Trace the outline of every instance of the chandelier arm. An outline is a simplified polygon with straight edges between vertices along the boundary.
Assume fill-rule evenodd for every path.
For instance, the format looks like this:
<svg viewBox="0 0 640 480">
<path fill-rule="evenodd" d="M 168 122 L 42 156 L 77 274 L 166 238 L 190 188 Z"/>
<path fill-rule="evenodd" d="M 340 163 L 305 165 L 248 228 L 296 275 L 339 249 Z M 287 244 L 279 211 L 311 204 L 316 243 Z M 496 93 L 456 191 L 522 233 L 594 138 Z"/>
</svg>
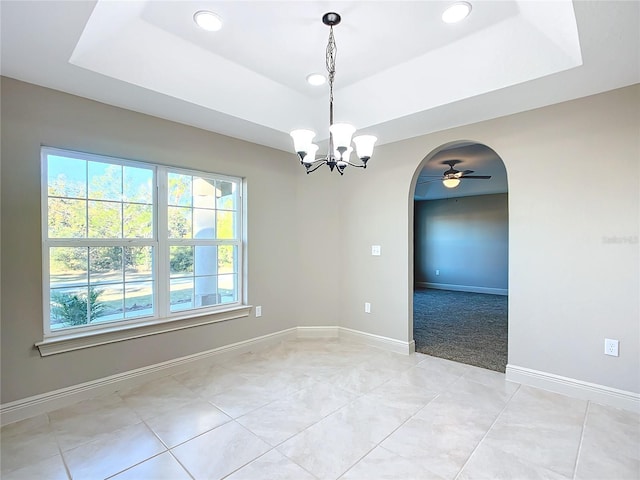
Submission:
<svg viewBox="0 0 640 480">
<path fill-rule="evenodd" d="M 358 168 L 366 168 L 366 164 L 355 164 L 350 161 L 348 161 L 344 162 L 351 166 Z"/>
<path fill-rule="evenodd" d="M 323 157 L 321 158 L 319 158 L 312 161 L 307 161 L 302 163 L 312 164 L 321 163 L 326 163 L 327 161 L 327 159 Z"/>
<path fill-rule="evenodd" d="M 314 167 L 312 168 L 309 166 L 306 171 L 307 174 L 312 173 L 326 163 L 326 161 L 316 161 L 319 163 Z"/>
</svg>

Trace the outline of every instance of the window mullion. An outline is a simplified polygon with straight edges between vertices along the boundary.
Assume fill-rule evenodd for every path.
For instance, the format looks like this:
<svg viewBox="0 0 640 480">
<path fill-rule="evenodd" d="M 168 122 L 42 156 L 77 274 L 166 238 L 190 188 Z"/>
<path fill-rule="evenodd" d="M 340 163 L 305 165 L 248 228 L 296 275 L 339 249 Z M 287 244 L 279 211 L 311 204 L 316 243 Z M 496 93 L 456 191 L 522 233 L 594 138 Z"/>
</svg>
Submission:
<svg viewBox="0 0 640 480">
<path fill-rule="evenodd" d="M 168 172 L 166 167 L 158 167 L 156 171 L 157 179 L 156 197 L 157 213 L 157 219 L 156 234 L 158 242 L 157 265 L 155 266 L 157 291 L 157 308 L 158 313 L 161 318 L 166 318 L 169 313 L 170 294 L 169 289 L 169 252 L 168 229 L 168 187 L 167 176 Z"/>
</svg>

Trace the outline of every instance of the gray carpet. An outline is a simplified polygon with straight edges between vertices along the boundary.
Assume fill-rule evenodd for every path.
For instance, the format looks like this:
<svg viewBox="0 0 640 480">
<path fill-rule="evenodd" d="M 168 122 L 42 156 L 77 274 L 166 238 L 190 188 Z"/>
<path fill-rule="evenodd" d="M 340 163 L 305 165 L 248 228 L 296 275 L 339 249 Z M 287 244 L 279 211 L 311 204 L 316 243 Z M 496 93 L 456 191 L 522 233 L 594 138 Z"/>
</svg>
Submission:
<svg viewBox="0 0 640 480">
<path fill-rule="evenodd" d="M 508 296 L 416 288 L 414 292 L 414 338 L 416 345 L 416 351 L 434 356 L 505 373 L 507 359 L 507 334 L 508 330 L 507 313 Z"/>
</svg>

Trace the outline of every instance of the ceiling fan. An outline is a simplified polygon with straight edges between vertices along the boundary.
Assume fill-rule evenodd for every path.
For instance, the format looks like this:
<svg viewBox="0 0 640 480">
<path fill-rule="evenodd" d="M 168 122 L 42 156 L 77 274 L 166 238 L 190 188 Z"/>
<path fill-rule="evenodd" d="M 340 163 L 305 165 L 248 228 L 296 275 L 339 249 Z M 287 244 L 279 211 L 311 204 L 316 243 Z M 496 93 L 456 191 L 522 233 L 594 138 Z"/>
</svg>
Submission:
<svg viewBox="0 0 640 480">
<path fill-rule="evenodd" d="M 447 160 L 442 162 L 443 165 L 448 165 L 449 169 L 445 171 L 442 176 L 422 176 L 422 178 L 437 177 L 431 180 L 419 181 L 418 184 L 422 184 L 441 180 L 444 186 L 448 188 L 453 188 L 457 187 L 462 179 L 490 179 L 492 176 L 480 175 L 470 175 L 475 172 L 472 170 L 467 170 L 461 171 L 456 169 L 455 165 L 462 162 L 461 160 Z"/>
</svg>

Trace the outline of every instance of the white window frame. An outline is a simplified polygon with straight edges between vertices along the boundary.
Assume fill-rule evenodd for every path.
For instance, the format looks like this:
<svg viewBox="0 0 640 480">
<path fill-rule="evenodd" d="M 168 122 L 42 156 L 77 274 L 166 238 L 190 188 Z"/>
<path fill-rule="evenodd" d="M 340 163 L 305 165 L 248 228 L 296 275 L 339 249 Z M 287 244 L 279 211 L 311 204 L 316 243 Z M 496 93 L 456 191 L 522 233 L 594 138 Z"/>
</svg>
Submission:
<svg viewBox="0 0 640 480">
<path fill-rule="evenodd" d="M 246 206 L 244 199 L 244 183 L 242 178 L 214 173 L 175 167 L 43 146 L 41 150 L 41 203 L 43 290 L 43 341 L 36 344 L 43 356 L 179 329 L 210 323 L 248 316 L 251 306 L 246 305 L 244 297 L 246 240 L 244 234 L 244 218 Z M 170 312 L 170 287 L 169 245 L 182 242 L 169 238 L 168 223 L 168 190 L 167 179 L 170 172 L 232 182 L 237 185 L 235 239 L 218 239 L 203 241 L 192 239 L 183 242 L 190 244 L 212 244 L 235 245 L 237 249 L 236 301 L 233 302 Z M 48 159 L 50 155 L 149 169 L 153 171 L 155 186 L 153 190 L 153 233 L 151 239 L 49 239 L 48 234 Z M 155 286 L 153 294 L 154 311 L 153 315 L 75 327 L 70 327 L 52 331 L 50 324 L 50 281 L 49 248 L 57 246 L 66 247 L 107 246 L 109 245 L 128 246 L 152 246 L 154 250 L 153 275 Z"/>
</svg>

